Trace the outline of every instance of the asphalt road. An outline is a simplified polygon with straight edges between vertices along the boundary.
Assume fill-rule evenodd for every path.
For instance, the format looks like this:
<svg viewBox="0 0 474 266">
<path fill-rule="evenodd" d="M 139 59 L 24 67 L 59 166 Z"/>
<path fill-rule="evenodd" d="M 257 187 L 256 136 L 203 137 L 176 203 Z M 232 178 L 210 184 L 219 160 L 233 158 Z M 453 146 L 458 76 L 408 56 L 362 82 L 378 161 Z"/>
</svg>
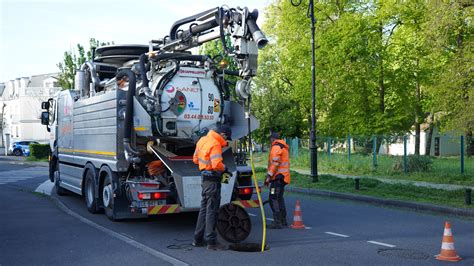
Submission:
<svg viewBox="0 0 474 266">
<path fill-rule="evenodd" d="M 160 216 L 146 219 L 111 222 L 102 214 L 89 214 L 81 197 L 74 195 L 59 197 L 54 194 L 66 208 L 59 206 L 49 197 L 30 192 L 47 180 L 47 168 L 11 164 L 0 161 L 0 265 L 23 264 L 126 264 L 152 264 L 164 265 L 170 262 L 197 265 L 270 265 L 438 265 L 449 264 L 433 259 L 439 253 L 445 220 L 451 221 L 456 250 L 463 259 L 459 265 L 474 265 L 474 220 L 430 214 L 345 201 L 332 200 L 295 194 L 286 195 L 291 220 L 296 198 L 301 201 L 304 224 L 311 229 L 301 230 L 285 229 L 267 231 L 267 243 L 271 249 L 263 253 L 254 253 L 230 251 L 208 251 L 204 248 L 194 248 L 190 245 L 197 216 L 189 213 Z M 246 242 L 259 243 L 262 235 L 261 222 L 258 209 L 251 209 L 252 233 Z M 272 213 L 267 209 L 267 216 Z M 17 177 L 17 182 L 11 177 Z"/>
</svg>

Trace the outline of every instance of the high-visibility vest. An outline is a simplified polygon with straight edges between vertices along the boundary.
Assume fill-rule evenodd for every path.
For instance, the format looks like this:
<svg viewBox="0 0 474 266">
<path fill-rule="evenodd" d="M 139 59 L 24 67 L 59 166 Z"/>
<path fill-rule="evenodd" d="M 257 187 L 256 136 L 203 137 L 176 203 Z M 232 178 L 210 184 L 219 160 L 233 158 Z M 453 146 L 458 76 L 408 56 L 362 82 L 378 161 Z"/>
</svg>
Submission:
<svg viewBox="0 0 474 266">
<path fill-rule="evenodd" d="M 225 169 L 225 165 L 223 164 L 222 151 L 222 147 L 227 146 L 227 141 L 219 134 L 212 130 L 210 130 L 207 135 L 201 138 L 196 145 L 196 149 L 193 158 L 193 162 L 199 165 L 199 170 L 201 171 L 205 170 L 212 171 L 223 172 Z"/>
<path fill-rule="evenodd" d="M 270 180 L 275 180 L 276 176 L 280 174 L 283 175 L 285 183 L 289 184 L 291 179 L 290 176 L 289 148 L 285 141 L 278 139 L 273 142 L 272 145 L 268 161 L 267 174 L 271 176 Z"/>
</svg>

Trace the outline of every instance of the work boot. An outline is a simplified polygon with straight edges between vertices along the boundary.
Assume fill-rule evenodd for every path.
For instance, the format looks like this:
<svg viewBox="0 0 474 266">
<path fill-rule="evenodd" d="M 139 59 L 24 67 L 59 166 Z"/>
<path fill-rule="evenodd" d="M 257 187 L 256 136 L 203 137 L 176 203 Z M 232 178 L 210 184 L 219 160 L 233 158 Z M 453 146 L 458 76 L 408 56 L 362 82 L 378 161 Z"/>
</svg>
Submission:
<svg viewBox="0 0 474 266">
<path fill-rule="evenodd" d="M 202 240 L 195 240 L 192 242 L 192 246 L 197 247 L 203 247 L 207 244 Z"/>
<path fill-rule="evenodd" d="M 287 227 L 288 225 L 287 219 L 286 216 L 286 211 L 282 211 L 281 214 L 281 222 L 282 226 Z"/>
<path fill-rule="evenodd" d="M 212 250 L 217 251 L 222 250 L 226 250 L 228 249 L 227 246 L 222 244 L 218 242 L 214 243 L 216 244 L 208 244 L 207 246 L 207 250 Z"/>
<path fill-rule="evenodd" d="M 282 227 L 280 223 L 278 223 L 272 222 L 272 223 L 267 225 L 266 227 L 269 229 L 282 229 Z"/>
</svg>

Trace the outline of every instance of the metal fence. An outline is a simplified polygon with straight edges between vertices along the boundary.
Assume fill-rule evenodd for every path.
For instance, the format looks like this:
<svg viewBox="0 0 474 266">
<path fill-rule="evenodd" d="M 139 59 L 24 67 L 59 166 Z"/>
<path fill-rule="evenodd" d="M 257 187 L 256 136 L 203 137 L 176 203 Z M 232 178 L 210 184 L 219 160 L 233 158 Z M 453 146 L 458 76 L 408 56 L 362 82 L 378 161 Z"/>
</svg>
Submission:
<svg viewBox="0 0 474 266">
<path fill-rule="evenodd" d="M 318 167 L 323 170 L 331 170 L 338 172 L 350 171 L 365 174 L 378 174 L 385 175 L 408 174 L 415 172 L 436 172 L 439 176 L 444 173 L 448 176 L 459 176 L 474 177 L 474 156 L 468 157 L 466 151 L 467 142 L 464 136 L 456 135 L 433 135 L 430 142 L 425 134 L 418 138 L 414 135 L 409 134 L 398 136 L 349 136 L 342 138 L 323 136 L 317 136 L 318 158 Z M 287 138 L 286 141 L 289 146 L 293 166 L 305 168 L 310 166 L 309 157 L 309 139 Z M 416 146 L 419 146 L 419 154 L 416 154 Z"/>
</svg>

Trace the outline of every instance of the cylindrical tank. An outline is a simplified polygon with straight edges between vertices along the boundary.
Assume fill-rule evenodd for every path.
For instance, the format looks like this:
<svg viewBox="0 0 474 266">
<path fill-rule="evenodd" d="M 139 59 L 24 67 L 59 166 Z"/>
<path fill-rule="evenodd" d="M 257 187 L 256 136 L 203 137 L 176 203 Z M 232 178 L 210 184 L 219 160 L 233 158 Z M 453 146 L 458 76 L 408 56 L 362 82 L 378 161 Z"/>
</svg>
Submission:
<svg viewBox="0 0 474 266">
<path fill-rule="evenodd" d="M 161 100 L 161 104 L 163 112 L 161 116 L 163 120 L 163 130 L 165 133 L 169 131 L 175 131 L 178 137 L 188 138 L 201 129 L 207 127 L 211 127 L 220 121 L 221 107 L 221 95 L 212 77 L 212 71 L 201 68 L 189 67 L 182 67 L 168 84 L 164 88 Z"/>
</svg>

